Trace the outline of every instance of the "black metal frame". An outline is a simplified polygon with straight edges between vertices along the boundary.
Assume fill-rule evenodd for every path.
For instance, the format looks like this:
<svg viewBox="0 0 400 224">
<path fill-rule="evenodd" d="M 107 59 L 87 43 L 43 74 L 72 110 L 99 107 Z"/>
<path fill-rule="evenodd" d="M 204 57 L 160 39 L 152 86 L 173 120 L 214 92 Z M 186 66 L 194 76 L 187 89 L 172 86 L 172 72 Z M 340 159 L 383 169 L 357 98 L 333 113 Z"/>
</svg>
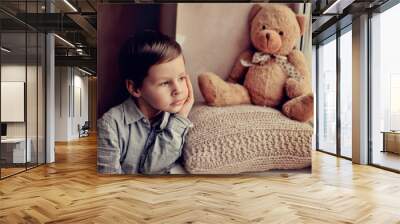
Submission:
<svg viewBox="0 0 400 224">
<path fill-rule="evenodd" d="M 315 116 L 315 122 L 316 120 L 315 129 L 316 127 L 315 136 L 315 142 L 316 148 L 318 151 L 319 147 L 319 140 L 318 142 L 319 134 L 319 119 L 318 112 L 319 112 L 317 104 L 318 103 L 319 95 L 319 84 L 318 86 L 319 80 L 319 62 L 318 64 L 319 56 L 319 45 L 316 45 L 315 52 L 315 71 L 316 75 L 315 80 L 315 89 L 316 93 L 313 95 L 317 96 L 315 98 L 315 110 L 316 112 L 314 116 Z"/>
<path fill-rule="evenodd" d="M 373 152 L 372 145 L 372 115 L 371 111 L 372 109 L 372 105 L 371 101 L 372 99 L 371 95 L 372 91 L 371 78 L 371 73 L 372 69 L 370 56 L 372 55 L 372 43 L 371 39 L 372 35 L 371 30 L 371 21 L 372 15 L 370 11 L 368 14 L 368 19 L 367 24 L 368 22 L 367 41 L 368 50 L 367 57 L 367 62 L 368 66 L 367 71 L 367 76 L 368 94 L 367 99 L 368 97 L 367 104 L 368 109 L 367 116 L 368 123 L 367 126 L 367 135 L 368 135 L 367 139 L 368 143 L 368 152 L 367 159 L 368 164 L 373 164 L 372 161 L 373 161 L 372 156 Z"/>
<path fill-rule="evenodd" d="M 340 41 L 341 34 L 341 30 L 336 30 L 336 153 L 340 158 L 341 156 L 341 117 L 340 110 L 341 98 L 340 94 L 341 68 L 340 51 L 341 39 Z"/>
</svg>

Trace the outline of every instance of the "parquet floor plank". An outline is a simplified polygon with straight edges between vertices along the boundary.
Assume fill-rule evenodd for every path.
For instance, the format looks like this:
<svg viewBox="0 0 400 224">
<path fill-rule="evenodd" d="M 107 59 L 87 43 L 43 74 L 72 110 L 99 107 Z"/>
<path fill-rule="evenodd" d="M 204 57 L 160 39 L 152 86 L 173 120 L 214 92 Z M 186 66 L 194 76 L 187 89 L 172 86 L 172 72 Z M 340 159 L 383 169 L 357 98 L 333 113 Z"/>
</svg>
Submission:
<svg viewBox="0 0 400 224">
<path fill-rule="evenodd" d="M 349 161 L 318 152 L 313 152 L 312 174 L 281 172 L 273 172 L 260 175 L 210 176 L 174 176 L 158 177 L 97 175 L 96 170 L 96 142 L 95 135 L 81 140 L 56 144 L 56 163 L 42 166 L 0 181 L 0 223 L 164 223 L 310 223 L 400 223 L 400 175 L 373 167 L 353 164 Z"/>
</svg>

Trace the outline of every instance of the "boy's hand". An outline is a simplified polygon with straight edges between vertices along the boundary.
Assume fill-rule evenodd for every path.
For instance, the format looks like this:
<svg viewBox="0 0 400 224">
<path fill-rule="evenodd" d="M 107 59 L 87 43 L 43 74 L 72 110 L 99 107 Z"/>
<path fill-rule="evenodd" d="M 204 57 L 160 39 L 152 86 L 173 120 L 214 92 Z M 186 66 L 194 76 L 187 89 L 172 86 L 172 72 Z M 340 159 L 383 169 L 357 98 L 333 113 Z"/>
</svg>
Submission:
<svg viewBox="0 0 400 224">
<path fill-rule="evenodd" d="M 188 90 L 188 96 L 181 109 L 177 114 L 178 114 L 186 118 L 187 118 L 190 111 L 194 103 L 193 90 L 191 82 L 189 76 L 187 76 L 186 79 L 186 83 Z"/>
</svg>

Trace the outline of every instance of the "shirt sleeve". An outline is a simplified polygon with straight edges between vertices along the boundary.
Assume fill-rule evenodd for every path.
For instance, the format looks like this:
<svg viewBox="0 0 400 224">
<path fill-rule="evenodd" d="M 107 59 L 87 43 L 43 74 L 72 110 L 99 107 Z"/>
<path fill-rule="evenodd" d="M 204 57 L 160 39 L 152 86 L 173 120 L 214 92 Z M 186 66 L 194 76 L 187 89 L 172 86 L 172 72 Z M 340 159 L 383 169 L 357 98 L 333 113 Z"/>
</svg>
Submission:
<svg viewBox="0 0 400 224">
<path fill-rule="evenodd" d="M 120 160 L 120 149 L 118 141 L 118 133 L 116 129 L 115 125 L 111 125 L 107 119 L 102 118 L 98 120 L 97 125 L 98 130 L 97 131 L 98 135 L 97 142 L 97 169 L 98 173 L 107 174 L 123 174 L 121 167 Z"/>
<path fill-rule="evenodd" d="M 163 174 L 167 172 L 174 163 L 181 155 L 182 150 L 187 132 L 188 132 L 189 128 L 193 126 L 189 119 L 179 115 L 175 114 L 171 114 L 168 122 L 165 128 L 161 130 L 156 130 L 154 140 L 146 150 L 144 155 L 140 162 L 139 169 L 139 173 L 150 174 Z"/>
</svg>

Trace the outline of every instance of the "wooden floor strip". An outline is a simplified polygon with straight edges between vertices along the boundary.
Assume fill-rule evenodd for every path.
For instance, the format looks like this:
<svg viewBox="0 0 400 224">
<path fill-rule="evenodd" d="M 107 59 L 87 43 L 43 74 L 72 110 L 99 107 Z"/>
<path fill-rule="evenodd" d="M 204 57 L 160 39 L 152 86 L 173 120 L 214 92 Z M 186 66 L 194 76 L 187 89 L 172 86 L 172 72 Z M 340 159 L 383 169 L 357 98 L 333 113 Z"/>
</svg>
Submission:
<svg viewBox="0 0 400 224">
<path fill-rule="evenodd" d="M 318 152 L 313 152 L 312 174 L 298 173 L 273 172 L 258 176 L 229 176 L 221 177 L 199 176 L 159 177 L 121 176 L 105 176 L 96 174 L 96 137 L 92 136 L 81 140 L 56 145 L 56 163 L 42 166 L 0 181 L 0 223 L 212 223 L 386 223 L 400 223 L 400 175 L 373 167 L 353 164 L 349 161 Z"/>
</svg>

